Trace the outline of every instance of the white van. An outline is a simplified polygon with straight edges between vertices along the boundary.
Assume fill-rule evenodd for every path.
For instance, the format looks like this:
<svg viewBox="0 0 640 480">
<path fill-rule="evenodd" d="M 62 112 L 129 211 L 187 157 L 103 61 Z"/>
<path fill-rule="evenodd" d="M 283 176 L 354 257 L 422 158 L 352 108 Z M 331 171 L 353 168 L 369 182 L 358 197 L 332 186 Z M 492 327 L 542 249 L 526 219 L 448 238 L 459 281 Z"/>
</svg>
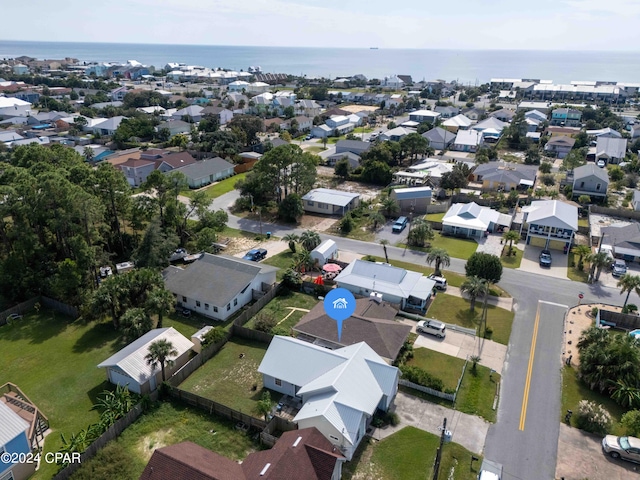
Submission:
<svg viewBox="0 0 640 480">
<path fill-rule="evenodd" d="M 438 338 L 445 338 L 446 334 L 446 325 L 442 322 L 432 319 L 421 321 L 417 323 L 416 329 L 418 333 L 424 333 L 436 336 Z"/>
</svg>

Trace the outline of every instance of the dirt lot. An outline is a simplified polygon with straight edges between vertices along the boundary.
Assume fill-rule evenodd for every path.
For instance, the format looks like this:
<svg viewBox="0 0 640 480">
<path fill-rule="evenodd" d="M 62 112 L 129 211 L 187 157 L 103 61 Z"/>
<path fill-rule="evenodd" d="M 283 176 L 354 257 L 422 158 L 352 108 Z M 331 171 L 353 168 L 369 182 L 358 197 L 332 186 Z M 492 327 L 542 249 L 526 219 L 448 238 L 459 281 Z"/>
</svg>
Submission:
<svg viewBox="0 0 640 480">
<path fill-rule="evenodd" d="M 330 188 L 351 193 L 355 192 L 360 194 L 362 200 L 372 200 L 380 194 L 381 188 L 369 185 L 364 185 L 357 182 L 346 181 L 341 183 L 335 184 L 334 169 L 330 167 L 324 167 L 320 166 L 318 169 L 318 178 L 316 183 L 316 187 L 321 188 Z"/>
<path fill-rule="evenodd" d="M 341 105 L 338 107 L 342 110 L 348 111 L 352 113 L 356 113 L 362 111 L 366 111 L 373 112 L 379 109 L 379 107 L 377 106 L 373 106 L 353 105 L 349 105 L 345 106 Z"/>
</svg>

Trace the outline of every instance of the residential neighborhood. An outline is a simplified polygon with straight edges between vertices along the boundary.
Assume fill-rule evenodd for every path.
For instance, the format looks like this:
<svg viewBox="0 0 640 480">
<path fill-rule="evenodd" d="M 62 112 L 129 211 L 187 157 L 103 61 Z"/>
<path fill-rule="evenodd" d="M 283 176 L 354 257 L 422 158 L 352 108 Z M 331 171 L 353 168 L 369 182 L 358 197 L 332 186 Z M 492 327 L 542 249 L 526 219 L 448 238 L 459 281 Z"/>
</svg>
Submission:
<svg viewBox="0 0 640 480">
<path fill-rule="evenodd" d="M 47 61 L 22 57 L 0 60 L 0 183 L 3 189 L 0 259 L 0 453 L 0 479 L 223 478 L 391 479 L 396 465 L 410 464 L 438 478 L 473 479 L 568 478 L 588 465 L 608 478 L 630 478 L 632 470 L 606 442 L 639 435 L 640 303 L 640 145 L 637 109 L 640 84 L 575 81 L 567 85 L 544 80 L 499 78 L 474 86 L 456 82 L 418 80 L 402 71 L 377 79 L 358 74 L 313 79 L 250 67 L 238 71 L 175 63 L 153 67 L 136 62 Z M 354 308 L 345 320 L 336 318 L 326 302 L 335 291 L 345 294 L 335 308 Z"/>
</svg>

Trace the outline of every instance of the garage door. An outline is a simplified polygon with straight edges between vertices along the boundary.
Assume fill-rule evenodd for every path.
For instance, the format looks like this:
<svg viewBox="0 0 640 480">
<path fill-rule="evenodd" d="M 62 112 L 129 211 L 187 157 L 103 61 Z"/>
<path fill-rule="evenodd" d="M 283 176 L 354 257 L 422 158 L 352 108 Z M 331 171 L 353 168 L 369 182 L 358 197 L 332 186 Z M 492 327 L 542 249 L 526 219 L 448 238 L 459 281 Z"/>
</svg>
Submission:
<svg viewBox="0 0 640 480">
<path fill-rule="evenodd" d="M 114 370 L 110 369 L 109 372 L 109 378 L 111 383 L 122 386 L 127 386 L 127 383 L 130 391 L 140 394 L 140 385 L 131 378 L 118 372 Z"/>
<path fill-rule="evenodd" d="M 566 241 L 558 240 L 551 240 L 549 244 L 549 248 L 555 250 L 563 250 L 566 244 Z"/>
<path fill-rule="evenodd" d="M 546 238 L 538 237 L 531 237 L 530 240 L 530 245 L 534 246 L 543 247 L 546 245 Z"/>
</svg>

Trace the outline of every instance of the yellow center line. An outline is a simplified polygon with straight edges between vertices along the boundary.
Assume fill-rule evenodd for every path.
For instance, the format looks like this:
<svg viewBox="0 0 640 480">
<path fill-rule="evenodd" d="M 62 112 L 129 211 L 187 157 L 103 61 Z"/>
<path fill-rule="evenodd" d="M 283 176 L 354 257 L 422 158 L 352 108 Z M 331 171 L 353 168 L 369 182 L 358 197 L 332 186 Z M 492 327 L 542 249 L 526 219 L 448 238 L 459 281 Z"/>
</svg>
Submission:
<svg viewBox="0 0 640 480">
<path fill-rule="evenodd" d="M 538 329 L 540 317 L 540 304 L 538 304 L 532 337 L 530 355 L 524 391 L 519 430 L 523 431 L 525 427 L 526 416 L 527 410 L 530 387 L 533 368 Z"/>
</svg>

